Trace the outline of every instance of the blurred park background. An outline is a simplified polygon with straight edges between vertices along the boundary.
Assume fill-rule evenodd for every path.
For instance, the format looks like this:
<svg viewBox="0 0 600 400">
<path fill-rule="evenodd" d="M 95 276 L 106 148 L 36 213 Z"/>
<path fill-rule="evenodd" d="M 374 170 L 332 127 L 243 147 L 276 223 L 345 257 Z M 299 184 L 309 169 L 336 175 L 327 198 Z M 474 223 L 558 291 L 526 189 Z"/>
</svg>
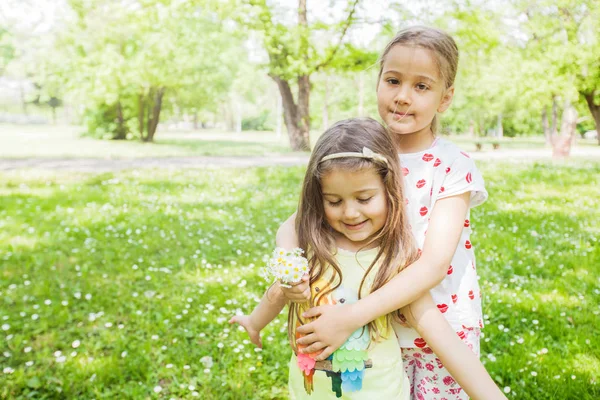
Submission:
<svg viewBox="0 0 600 400">
<path fill-rule="evenodd" d="M 264 351 L 254 349 L 242 332 L 226 325 L 231 314 L 250 311 L 267 286 L 257 272 L 272 248 L 277 228 L 295 209 L 309 149 L 324 128 L 340 119 L 359 116 L 377 117 L 375 93 L 379 54 L 396 31 L 410 24 L 429 24 L 452 33 L 461 51 L 454 104 L 443 116 L 441 133 L 474 155 L 484 175 L 491 199 L 473 211 L 474 241 L 484 300 L 483 362 L 509 399 L 600 399 L 600 338 L 597 327 L 600 310 L 600 209 L 600 4 L 594 0 L 446 0 L 411 2 L 403 0 L 0 0 L 0 399 L 192 398 L 213 399 L 286 399 L 288 349 L 284 314 L 264 331 Z"/>
</svg>

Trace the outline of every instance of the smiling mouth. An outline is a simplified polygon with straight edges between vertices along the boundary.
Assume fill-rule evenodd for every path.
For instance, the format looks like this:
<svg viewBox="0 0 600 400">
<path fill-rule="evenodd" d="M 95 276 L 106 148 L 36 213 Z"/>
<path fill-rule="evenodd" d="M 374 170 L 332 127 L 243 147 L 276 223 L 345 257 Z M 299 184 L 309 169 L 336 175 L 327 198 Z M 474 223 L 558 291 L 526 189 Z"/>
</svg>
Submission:
<svg viewBox="0 0 600 400">
<path fill-rule="evenodd" d="M 343 223 L 345 227 L 349 230 L 358 230 L 360 229 L 366 224 L 367 220 L 364 221 L 357 224 L 351 224 Z"/>
<path fill-rule="evenodd" d="M 404 113 L 396 112 L 392 112 L 394 120 L 395 119 L 399 119 L 409 117 L 413 115 L 413 114 Z"/>
</svg>

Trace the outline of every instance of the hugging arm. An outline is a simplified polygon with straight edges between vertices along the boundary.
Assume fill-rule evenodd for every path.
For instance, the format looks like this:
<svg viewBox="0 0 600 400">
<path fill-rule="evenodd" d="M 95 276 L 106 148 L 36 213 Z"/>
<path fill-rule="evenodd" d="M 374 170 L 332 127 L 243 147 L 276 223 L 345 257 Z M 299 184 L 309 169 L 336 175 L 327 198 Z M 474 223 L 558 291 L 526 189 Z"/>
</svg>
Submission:
<svg viewBox="0 0 600 400">
<path fill-rule="evenodd" d="M 323 306 L 315 307 L 305 313 L 305 317 L 320 317 L 314 321 L 299 328 L 298 332 L 306 335 L 298 340 L 299 344 L 310 345 L 303 351 L 309 353 L 325 349 L 316 360 L 325 359 L 344 343 L 347 338 L 357 329 L 373 320 L 403 307 L 420 298 L 444 279 L 459 242 L 470 201 L 470 191 L 462 194 L 438 200 L 432 212 L 421 256 L 417 261 L 407 267 L 382 287 L 355 303 L 341 306 Z"/>
<path fill-rule="evenodd" d="M 506 399 L 494 382 L 478 358 L 457 335 L 437 308 L 430 295 L 427 294 L 401 310 L 411 326 L 416 329 L 460 386 L 473 400 L 487 400 Z"/>
</svg>

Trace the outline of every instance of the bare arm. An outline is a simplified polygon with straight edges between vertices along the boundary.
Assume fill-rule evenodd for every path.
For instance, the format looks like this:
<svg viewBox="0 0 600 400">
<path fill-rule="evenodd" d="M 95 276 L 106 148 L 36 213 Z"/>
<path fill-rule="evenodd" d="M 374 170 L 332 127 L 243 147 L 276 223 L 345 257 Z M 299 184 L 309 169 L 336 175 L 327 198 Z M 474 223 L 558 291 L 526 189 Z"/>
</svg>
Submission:
<svg viewBox="0 0 600 400">
<path fill-rule="evenodd" d="M 237 323 L 243 327 L 247 332 L 251 341 L 258 347 L 262 348 L 262 342 L 260 336 L 260 331 L 277 317 L 288 301 L 282 294 L 278 282 L 268 288 L 260 302 L 254 309 L 250 315 L 236 315 L 229 320 L 229 324 Z"/>
<path fill-rule="evenodd" d="M 494 382 L 478 358 L 460 339 L 437 308 L 430 295 L 427 294 L 404 308 L 402 310 L 408 321 L 419 333 L 442 362 L 452 376 L 473 400 L 485 400 L 506 399 Z"/>
<path fill-rule="evenodd" d="M 373 320 L 403 307 L 420 298 L 443 280 L 459 242 L 470 199 L 470 192 L 462 194 L 439 200 L 433 209 L 421 257 L 415 262 L 403 270 L 385 285 L 354 304 L 332 307 L 325 306 L 315 307 L 305 313 L 305 317 L 321 317 L 316 320 L 299 328 L 298 332 L 307 335 L 298 340 L 299 344 L 313 344 L 306 348 L 306 352 L 315 352 L 326 347 L 317 360 L 325 359 L 338 348 L 357 329 Z"/>
<path fill-rule="evenodd" d="M 229 321 L 230 324 L 237 323 L 241 325 L 247 332 L 252 342 L 257 346 L 262 348 L 262 342 L 260 336 L 260 331 L 278 316 L 287 303 L 288 299 L 282 290 L 283 288 L 277 282 L 267 289 L 260 302 L 254 309 L 250 315 L 241 315 L 232 317 Z M 295 230 L 295 220 L 296 212 L 281 225 L 276 236 L 276 246 L 288 249 L 291 249 L 298 246 Z M 304 285 L 309 288 L 307 289 L 310 296 L 310 289 L 307 283 L 308 278 L 304 278 L 297 286 Z M 292 297 L 300 296 L 292 292 Z M 294 288 L 287 290 L 293 290 Z"/>
</svg>

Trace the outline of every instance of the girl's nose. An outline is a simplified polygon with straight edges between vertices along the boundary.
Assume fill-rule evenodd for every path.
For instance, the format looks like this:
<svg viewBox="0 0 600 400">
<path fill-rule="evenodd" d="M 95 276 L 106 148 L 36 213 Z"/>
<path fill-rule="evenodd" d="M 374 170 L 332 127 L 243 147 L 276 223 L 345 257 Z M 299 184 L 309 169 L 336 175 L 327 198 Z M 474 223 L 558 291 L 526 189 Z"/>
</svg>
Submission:
<svg viewBox="0 0 600 400">
<path fill-rule="evenodd" d="M 344 210 L 344 216 L 346 219 L 350 219 L 358 217 L 360 215 L 358 211 L 355 207 L 350 206 L 346 206 Z"/>
<path fill-rule="evenodd" d="M 410 87 L 407 85 L 403 84 L 398 87 L 396 93 L 394 97 L 394 101 L 398 103 L 406 103 L 410 104 L 411 102 L 410 91 Z"/>
</svg>

